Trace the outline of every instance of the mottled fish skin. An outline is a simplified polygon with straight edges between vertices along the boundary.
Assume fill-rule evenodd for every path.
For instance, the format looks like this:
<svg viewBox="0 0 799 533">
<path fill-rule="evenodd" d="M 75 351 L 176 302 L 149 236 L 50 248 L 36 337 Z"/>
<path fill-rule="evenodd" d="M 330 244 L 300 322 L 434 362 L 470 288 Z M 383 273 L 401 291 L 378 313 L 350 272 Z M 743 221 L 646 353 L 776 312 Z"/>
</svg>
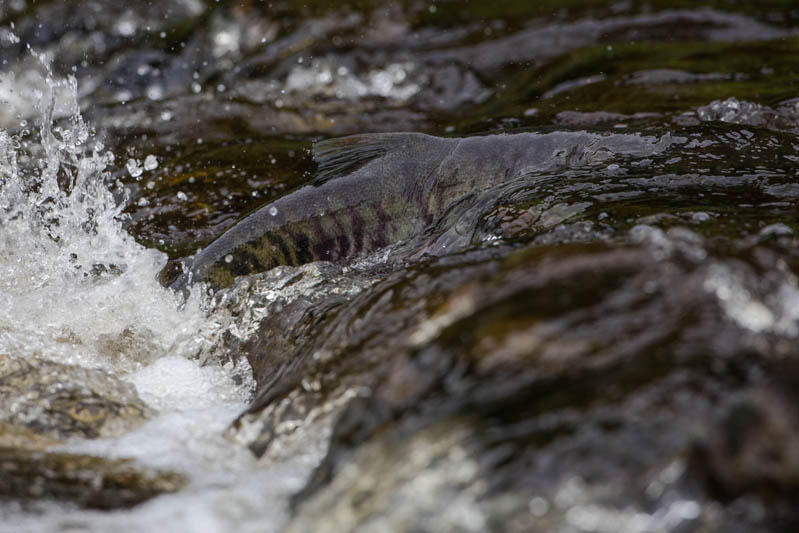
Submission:
<svg viewBox="0 0 799 533">
<path fill-rule="evenodd" d="M 245 218 L 196 255 L 186 271 L 170 287 L 180 290 L 191 283 L 202 281 L 216 288 L 229 287 L 237 276 L 268 270 L 279 265 L 297 265 L 318 260 L 336 261 L 354 257 L 414 236 L 431 224 L 456 202 L 469 194 L 520 176 L 591 163 L 610 137 L 586 132 L 558 132 L 546 134 L 528 133 L 462 138 L 442 138 L 416 133 L 365 134 L 323 141 L 314 145 L 314 158 L 320 165 L 316 181 L 265 206 Z M 666 138 L 656 142 L 650 137 L 614 135 L 613 148 L 616 153 L 627 144 L 636 155 L 650 155 L 668 148 L 671 140 Z"/>
</svg>

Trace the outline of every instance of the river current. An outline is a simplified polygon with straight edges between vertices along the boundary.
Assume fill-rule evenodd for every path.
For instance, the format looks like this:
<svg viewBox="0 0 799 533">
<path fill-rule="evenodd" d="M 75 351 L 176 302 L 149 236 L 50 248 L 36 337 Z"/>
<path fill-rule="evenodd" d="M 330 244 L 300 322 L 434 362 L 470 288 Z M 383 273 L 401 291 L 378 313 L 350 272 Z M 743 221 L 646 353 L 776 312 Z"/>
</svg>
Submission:
<svg viewBox="0 0 799 533">
<path fill-rule="evenodd" d="M 147 4 L 10 0 L 0 4 L 0 528 L 2 532 L 110 531 L 622 531 L 790 531 L 799 521 L 793 502 L 799 488 L 797 395 L 799 315 L 799 136 L 799 13 L 791 2 L 612 3 L 590 2 L 380 2 L 353 6 L 287 2 L 171 0 Z M 341 135 L 415 130 L 442 137 L 522 136 L 546 158 L 489 187 L 467 191 L 421 231 L 379 249 L 330 262 L 302 260 L 300 252 L 283 251 L 287 264 L 264 272 L 254 268 L 220 291 L 199 283 L 179 292 L 164 287 L 197 253 L 247 215 L 315 180 L 314 142 Z M 334 219 L 346 251 L 374 237 Z M 398 164 L 404 154 L 380 154 L 375 163 Z M 334 185 L 331 194 L 369 194 Z"/>
<path fill-rule="evenodd" d="M 43 64 L 44 86 L 37 88 L 33 118 L 23 119 L 14 133 L 0 133 L 2 171 L 1 210 L 2 240 L 0 350 L 2 357 L 91 369 L 88 379 L 110 375 L 133 386 L 141 401 L 155 414 L 150 420 L 119 435 L 119 428 L 93 440 L 73 439 L 49 450 L 114 458 L 132 458 L 151 468 L 176 469 L 191 476 L 191 484 L 179 495 L 168 496 L 130 511 L 91 513 L 52 503 L 20 507 L 15 503 L 3 503 L 1 531 L 105 531 L 123 524 L 126 531 L 150 531 L 176 527 L 186 531 L 274 530 L 285 517 L 285 499 L 298 489 L 320 452 L 311 441 L 306 454 L 279 466 L 258 468 L 251 452 L 221 436 L 233 420 L 246 408 L 254 386 L 247 366 L 235 370 L 212 365 L 200 367 L 195 357 L 217 326 L 206 314 L 208 303 L 197 290 L 185 301 L 156 281 L 167 256 L 139 245 L 122 226 L 120 215 L 127 199 L 113 196 L 117 187 L 110 173 L 117 162 L 80 117 L 75 78 L 55 80 Z M 50 390 L 40 405 L 25 405 L 25 399 L 6 392 L 8 416 L 29 424 L 48 411 L 57 409 L 58 391 Z M 61 387 L 78 386 L 95 393 L 93 382 L 68 383 L 77 378 L 64 370 Z M 35 90 L 20 83 L 7 89 L 14 93 Z M 261 498 L 269 494 L 273 504 L 265 509 Z M 36 122 L 41 130 L 32 132 L 26 121 Z M 57 126 L 53 114 L 62 116 Z"/>
</svg>

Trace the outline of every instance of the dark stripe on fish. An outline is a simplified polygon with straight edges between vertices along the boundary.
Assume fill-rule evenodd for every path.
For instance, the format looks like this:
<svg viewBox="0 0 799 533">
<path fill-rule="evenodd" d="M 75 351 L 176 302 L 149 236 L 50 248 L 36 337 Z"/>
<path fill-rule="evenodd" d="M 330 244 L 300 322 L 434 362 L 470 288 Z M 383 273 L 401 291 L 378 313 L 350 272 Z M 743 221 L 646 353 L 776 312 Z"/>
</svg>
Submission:
<svg viewBox="0 0 799 533">
<path fill-rule="evenodd" d="M 301 232 L 292 237 L 295 243 L 297 263 L 302 264 L 310 262 L 314 260 L 311 250 L 311 245 L 309 237 Z"/>
<path fill-rule="evenodd" d="M 265 270 L 280 264 L 301 264 L 313 260 L 345 260 L 414 236 L 433 224 L 457 203 L 482 191 L 521 176 L 538 176 L 567 167 L 589 168 L 606 164 L 607 152 L 611 150 L 631 158 L 645 158 L 665 151 L 672 145 L 682 141 L 667 135 L 661 138 L 619 134 L 605 135 L 583 132 L 557 132 L 544 134 L 531 133 L 450 139 L 411 133 L 369 134 L 322 141 L 313 146 L 314 158 L 319 166 L 317 177 L 313 184 L 301 188 L 256 211 L 231 228 L 194 257 L 187 272 L 171 285 L 175 288 L 185 287 L 189 282 L 206 281 L 218 288 L 230 285 L 236 276 Z M 234 256 L 231 264 L 224 261 L 227 255 Z"/>
<path fill-rule="evenodd" d="M 285 264 L 289 265 L 296 264 L 295 257 L 292 256 L 290 248 L 287 241 L 283 239 L 280 233 L 276 232 L 271 232 L 267 234 L 269 242 L 273 248 L 281 254 L 281 264 Z"/>
</svg>

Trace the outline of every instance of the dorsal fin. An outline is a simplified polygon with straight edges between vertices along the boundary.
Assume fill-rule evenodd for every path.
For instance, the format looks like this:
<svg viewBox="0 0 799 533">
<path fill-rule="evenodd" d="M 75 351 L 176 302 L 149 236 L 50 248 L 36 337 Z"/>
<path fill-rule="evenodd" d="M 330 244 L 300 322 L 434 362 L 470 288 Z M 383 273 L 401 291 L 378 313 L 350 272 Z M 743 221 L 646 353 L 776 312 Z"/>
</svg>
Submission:
<svg viewBox="0 0 799 533">
<path fill-rule="evenodd" d="M 420 134 L 406 133 L 380 133 L 378 134 L 362 134 L 324 140 L 314 144 L 312 150 L 314 161 L 318 163 L 317 176 L 312 185 L 320 185 L 333 178 L 353 172 L 371 160 L 381 156 L 388 152 L 399 148 L 404 140 Z"/>
</svg>

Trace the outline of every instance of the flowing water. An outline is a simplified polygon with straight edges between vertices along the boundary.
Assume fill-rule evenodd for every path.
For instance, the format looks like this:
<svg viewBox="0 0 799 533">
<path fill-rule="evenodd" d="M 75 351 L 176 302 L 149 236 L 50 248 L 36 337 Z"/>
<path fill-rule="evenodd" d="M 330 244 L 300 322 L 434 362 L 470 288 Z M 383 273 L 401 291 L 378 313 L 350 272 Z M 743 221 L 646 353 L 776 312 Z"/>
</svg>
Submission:
<svg viewBox="0 0 799 533">
<path fill-rule="evenodd" d="M 13 0 L 0 3 L 0 495 L 0 531 L 498 531 L 791 531 L 799 522 L 793 503 L 799 491 L 799 396 L 799 240 L 799 12 L 792 2 L 375 2 L 340 6 L 325 2 L 216 2 L 172 0 L 150 4 Z M 336 221 L 349 257 L 334 263 L 302 261 L 239 277 L 231 288 L 216 291 L 199 283 L 180 293 L 162 286 L 193 255 L 245 215 L 312 182 L 318 170 L 310 152 L 314 142 L 341 134 L 414 130 L 450 138 L 501 133 L 549 156 L 487 187 L 442 192 L 462 195 L 419 232 L 390 244 Z M 369 239 L 389 245 L 359 255 L 360 244 Z M 335 185 L 330 194 L 369 194 Z"/>
<path fill-rule="evenodd" d="M 254 386 L 245 360 L 239 368 L 201 367 L 193 360 L 214 328 L 206 319 L 207 302 L 197 290 L 185 301 L 159 284 L 157 278 L 167 259 L 163 253 L 142 247 L 122 227 L 122 211 L 128 202 L 123 187 L 110 175 L 116 160 L 82 120 L 77 104 L 76 79 L 55 80 L 44 63 L 44 87 L 35 97 L 37 132 L 23 124 L 12 134 L 3 131 L 0 140 L 2 155 L 2 253 L 0 349 L 3 358 L 60 364 L 58 380 L 46 391 L 39 405 L 27 405 L 22 391 L 5 391 L 8 413 L 17 422 L 34 425 L 57 408 L 58 397 L 80 393 L 59 391 L 74 385 L 98 395 L 94 382 L 110 375 L 121 381 L 108 389 L 128 383 L 135 388 L 127 402 L 142 402 L 150 412 L 149 419 L 106 426 L 94 440 L 75 438 L 48 450 L 113 458 L 132 458 L 153 469 L 177 470 L 191 478 L 182 493 L 127 511 L 94 514 L 48 503 L 31 508 L 11 503 L 2 504 L 2 530 L 11 531 L 107 530 L 123 523 L 128 531 L 150 531 L 166 524 L 180 524 L 181 530 L 204 531 L 270 530 L 283 520 L 286 496 L 297 489 L 320 452 L 311 445 L 302 457 L 260 472 L 250 451 L 221 437 L 225 430 L 246 406 Z M 265 510 L 261 498 L 269 493 L 274 503 Z M 89 374 L 70 375 L 75 367 L 92 370 Z"/>
</svg>

